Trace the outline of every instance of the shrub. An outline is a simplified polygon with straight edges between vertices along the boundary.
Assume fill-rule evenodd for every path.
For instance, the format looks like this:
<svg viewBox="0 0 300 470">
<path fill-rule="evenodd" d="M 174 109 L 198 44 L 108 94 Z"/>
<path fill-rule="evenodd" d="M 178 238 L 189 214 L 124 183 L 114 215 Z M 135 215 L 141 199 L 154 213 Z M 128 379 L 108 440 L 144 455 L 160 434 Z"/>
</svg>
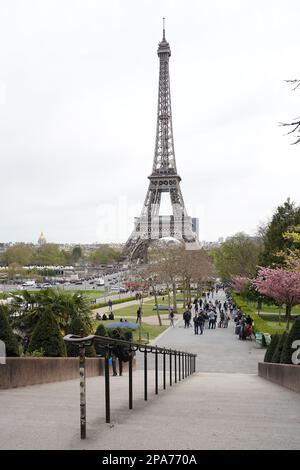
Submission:
<svg viewBox="0 0 300 470">
<path fill-rule="evenodd" d="M 96 354 L 99 356 L 104 356 L 105 354 L 105 347 L 98 342 L 95 342 L 94 346 L 95 348 Z M 107 332 L 105 326 L 101 323 L 100 323 L 97 328 L 95 334 L 99 336 L 106 336 L 107 334 Z"/>
<path fill-rule="evenodd" d="M 285 331 L 284 333 L 280 335 L 279 340 L 275 349 L 272 359 L 271 363 L 280 363 L 282 350 L 285 343 L 287 337 L 287 333 Z"/>
<path fill-rule="evenodd" d="M 279 340 L 279 336 L 280 335 L 276 334 L 274 336 L 273 334 L 271 341 L 265 354 L 264 361 L 265 362 L 272 362 L 273 355 L 275 351 L 277 344 Z"/>
<path fill-rule="evenodd" d="M 131 296 L 131 297 L 124 298 L 112 300 L 112 305 L 114 305 L 131 301 L 136 300 L 137 300 L 135 296 Z M 108 302 L 102 302 L 98 303 L 91 305 L 91 309 L 97 309 L 99 308 L 108 307 Z M 143 294 L 143 298 L 149 297 L 149 294 Z"/>
<path fill-rule="evenodd" d="M 50 310 L 45 310 L 41 315 L 34 329 L 29 346 L 29 352 L 31 353 L 42 350 L 44 355 L 47 357 L 62 357 L 66 355 L 66 350 L 63 338 L 58 325 L 56 318 Z"/>
<path fill-rule="evenodd" d="M 264 333 L 262 333 L 262 343 L 261 344 L 263 348 L 267 347 L 267 345 Z"/>
<path fill-rule="evenodd" d="M 77 316 L 73 318 L 69 326 L 68 331 L 69 334 L 80 335 L 83 331 L 83 335 L 86 336 L 90 335 L 92 333 L 88 329 L 86 324 L 78 314 Z M 70 343 L 67 343 L 67 355 L 70 357 L 79 357 L 79 345 Z M 93 344 L 90 346 L 85 346 L 85 356 L 92 357 L 96 356 L 96 352 Z"/>
<path fill-rule="evenodd" d="M 6 349 L 6 356 L 15 357 L 19 357 L 19 347 L 18 342 L 13 332 L 13 330 L 10 324 L 6 306 L 0 305 L 0 339 L 5 343 Z"/>
<path fill-rule="evenodd" d="M 124 340 L 130 342 L 132 342 L 133 338 L 133 334 L 131 329 L 124 329 L 123 332 Z"/>
<path fill-rule="evenodd" d="M 293 324 L 290 331 L 287 336 L 285 343 L 283 347 L 280 359 L 280 363 L 287 364 L 292 364 L 291 358 L 293 353 L 295 350 L 291 348 L 292 344 L 295 340 L 300 340 L 300 318 L 297 318 Z"/>
</svg>

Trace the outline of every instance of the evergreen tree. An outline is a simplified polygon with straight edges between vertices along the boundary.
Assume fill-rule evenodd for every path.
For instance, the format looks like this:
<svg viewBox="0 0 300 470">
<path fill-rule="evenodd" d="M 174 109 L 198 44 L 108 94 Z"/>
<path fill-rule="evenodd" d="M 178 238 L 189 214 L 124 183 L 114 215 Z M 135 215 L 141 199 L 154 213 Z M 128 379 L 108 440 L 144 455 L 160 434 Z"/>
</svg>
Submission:
<svg viewBox="0 0 300 470">
<path fill-rule="evenodd" d="M 286 202 L 281 206 L 279 206 L 274 214 L 272 219 L 267 228 L 263 238 L 264 244 L 264 248 L 260 258 L 260 263 L 264 266 L 279 266 L 283 264 L 284 260 L 284 256 L 278 256 L 278 252 L 283 252 L 292 247 L 293 245 L 292 241 L 283 237 L 283 235 L 291 227 L 296 226 L 300 224 L 300 207 L 296 207 L 289 197 Z"/>
<path fill-rule="evenodd" d="M 276 334 L 274 336 L 273 334 L 271 341 L 265 354 L 264 361 L 265 362 L 272 362 L 273 355 L 275 351 L 277 344 L 279 340 L 279 336 L 280 335 Z"/>
<path fill-rule="evenodd" d="M 0 305 L 0 339 L 5 343 L 6 351 L 6 357 L 15 357 L 19 356 L 19 347 L 18 342 L 14 334 L 11 326 L 9 320 L 7 309 L 7 307 L 3 305 Z"/>
<path fill-rule="evenodd" d="M 285 332 L 282 334 L 281 334 L 278 342 L 273 355 L 271 363 L 280 363 L 282 350 L 285 343 L 287 337 L 287 333 Z"/>
<path fill-rule="evenodd" d="M 100 356 L 104 356 L 105 354 L 105 347 L 98 342 L 95 342 L 95 350 L 97 355 Z M 95 334 L 99 336 L 106 336 L 107 334 L 107 332 L 105 326 L 101 323 L 100 322 L 96 330 Z"/>
<path fill-rule="evenodd" d="M 61 357 L 66 355 L 66 350 L 63 338 L 59 328 L 58 323 L 53 314 L 50 310 L 46 310 L 42 312 L 41 311 L 41 315 L 34 329 L 29 346 L 29 352 L 31 352 L 42 349 L 44 356 L 51 357 Z"/>
<path fill-rule="evenodd" d="M 294 322 L 289 333 L 288 332 L 287 338 L 283 347 L 280 359 L 280 362 L 284 364 L 292 364 L 292 360 L 291 359 L 292 355 L 295 350 L 291 347 L 293 342 L 296 340 L 300 340 L 300 318 L 297 318 Z"/>
<path fill-rule="evenodd" d="M 68 331 L 69 334 L 80 335 L 83 333 L 83 336 L 87 336 L 91 334 L 91 332 L 87 326 L 85 322 L 80 315 L 76 315 L 78 316 L 74 316 L 69 326 Z M 70 357 L 79 357 L 79 345 L 75 344 L 67 343 L 67 355 Z M 90 346 L 86 346 L 85 351 L 85 356 L 92 357 L 96 356 L 96 352 L 93 344 Z"/>
</svg>

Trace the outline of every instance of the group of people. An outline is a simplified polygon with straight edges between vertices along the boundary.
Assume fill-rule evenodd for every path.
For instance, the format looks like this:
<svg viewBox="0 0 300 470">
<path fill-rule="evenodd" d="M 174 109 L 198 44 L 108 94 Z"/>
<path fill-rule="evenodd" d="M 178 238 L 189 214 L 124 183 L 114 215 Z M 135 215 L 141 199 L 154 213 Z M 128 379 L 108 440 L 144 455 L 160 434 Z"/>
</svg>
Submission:
<svg viewBox="0 0 300 470">
<path fill-rule="evenodd" d="M 98 312 L 96 315 L 96 319 L 99 320 L 114 320 L 114 316 L 113 312 L 110 312 L 107 316 L 104 312 L 101 318 L 101 316 Z"/>
<path fill-rule="evenodd" d="M 183 315 L 184 324 L 184 328 L 188 328 L 192 326 L 191 321 L 192 320 L 195 334 L 203 334 L 204 328 L 214 329 L 218 326 L 220 328 L 227 328 L 230 318 L 227 301 L 223 303 L 217 299 L 213 302 L 214 294 L 217 294 L 220 288 L 218 285 L 216 288 L 204 294 L 201 299 L 195 298 L 193 304 L 189 303 L 186 310 Z M 192 318 L 192 311 L 194 311 L 194 317 Z"/>
<path fill-rule="evenodd" d="M 230 312 L 233 319 L 236 324 L 235 330 L 235 334 L 238 335 L 239 340 L 245 340 L 248 338 L 252 339 L 253 332 L 254 322 L 252 318 L 249 314 L 247 315 L 243 314 L 241 310 L 237 307 L 231 296 L 230 292 L 226 292 L 226 300 L 227 308 Z"/>
</svg>

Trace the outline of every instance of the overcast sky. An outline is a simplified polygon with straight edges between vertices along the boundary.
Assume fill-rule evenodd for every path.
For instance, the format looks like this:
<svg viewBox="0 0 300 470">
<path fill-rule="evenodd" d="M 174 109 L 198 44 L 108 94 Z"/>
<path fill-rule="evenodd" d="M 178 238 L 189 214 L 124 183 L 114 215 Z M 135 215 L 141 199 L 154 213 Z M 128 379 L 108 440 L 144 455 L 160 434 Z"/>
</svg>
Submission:
<svg viewBox="0 0 300 470">
<path fill-rule="evenodd" d="M 279 121 L 288 121 L 300 115 L 300 92 L 292 92 L 285 79 L 300 78 L 299 52 L 300 48 L 300 0 L 197 0 L 193 1 L 99 0 L 0 0 L 0 241 L 36 241 L 42 230 L 49 242 L 125 242 L 133 227 L 133 217 L 139 215 L 146 193 L 153 160 L 156 120 L 158 73 L 157 45 L 162 36 L 162 17 L 166 16 L 166 36 L 171 48 L 170 68 L 174 139 L 178 173 L 182 178 L 181 187 L 189 215 L 200 218 L 200 240 L 214 240 L 242 231 L 254 234 L 259 223 L 270 218 L 275 208 L 289 196 L 299 205 L 300 199 L 300 146 L 292 146 L 293 138 L 282 136 L 286 131 L 278 126 Z"/>
</svg>

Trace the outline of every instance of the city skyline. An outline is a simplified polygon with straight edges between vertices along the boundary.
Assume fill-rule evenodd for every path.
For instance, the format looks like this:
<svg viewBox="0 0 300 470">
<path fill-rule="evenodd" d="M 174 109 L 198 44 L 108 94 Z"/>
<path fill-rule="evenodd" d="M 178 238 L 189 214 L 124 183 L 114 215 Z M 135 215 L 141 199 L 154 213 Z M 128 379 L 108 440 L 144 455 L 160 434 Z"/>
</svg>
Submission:
<svg viewBox="0 0 300 470">
<path fill-rule="evenodd" d="M 289 197 L 299 205 L 300 189 L 298 183 L 299 147 L 290 145 L 294 137 L 283 137 L 285 131 L 277 123 L 289 121 L 299 115 L 299 94 L 293 91 L 283 80 L 299 78 L 296 59 L 298 36 L 297 13 L 300 9 L 296 1 L 280 2 L 237 1 L 204 3 L 192 1 L 187 9 L 178 1 L 142 3 L 131 1 L 124 5 L 119 1 L 104 3 L 79 1 L 75 5 L 66 0 L 39 4 L 29 1 L 22 5 L 13 2 L 1 4 L 0 31 L 0 58 L 3 65 L 0 77 L 0 153 L 2 176 L 0 196 L 5 202 L 0 209 L 1 226 L 0 242 L 35 242 L 42 230 L 49 242 L 70 243 L 124 243 L 132 229 L 132 220 L 140 211 L 152 165 L 155 134 L 158 65 L 156 55 L 157 45 L 161 37 L 162 17 L 166 17 L 167 36 L 172 46 L 171 81 L 176 158 L 188 212 L 199 219 L 199 240 L 214 241 L 241 231 L 254 235 L 258 225 L 270 219 L 274 210 Z"/>
</svg>

